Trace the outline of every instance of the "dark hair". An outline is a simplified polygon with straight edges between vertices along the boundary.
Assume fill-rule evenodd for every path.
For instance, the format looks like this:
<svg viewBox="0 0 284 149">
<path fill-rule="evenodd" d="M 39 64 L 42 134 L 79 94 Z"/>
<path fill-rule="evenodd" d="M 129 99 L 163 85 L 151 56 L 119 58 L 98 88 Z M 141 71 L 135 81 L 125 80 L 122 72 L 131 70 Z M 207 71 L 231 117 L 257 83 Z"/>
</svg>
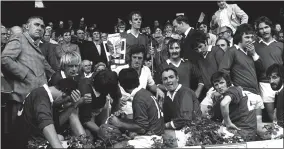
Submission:
<svg viewBox="0 0 284 149">
<path fill-rule="evenodd" d="M 269 66 L 266 72 L 266 75 L 267 77 L 271 75 L 272 73 L 276 72 L 280 78 L 284 81 L 284 67 L 282 65 L 278 64 L 274 64 L 276 63 L 272 64 L 273 65 Z"/>
<path fill-rule="evenodd" d="M 154 32 L 155 32 L 157 31 L 155 30 L 159 28 L 163 33 L 163 30 L 162 26 L 158 26 L 154 27 Z"/>
<path fill-rule="evenodd" d="M 56 88 L 61 91 L 67 94 L 67 95 L 71 95 L 71 93 L 72 91 L 77 89 L 78 87 L 78 83 L 74 80 L 71 78 L 63 78 L 65 79 L 61 79 L 55 84 L 55 88 Z"/>
<path fill-rule="evenodd" d="M 207 43 L 208 45 L 208 38 L 206 34 L 207 33 L 205 33 L 202 31 L 198 30 L 192 34 L 192 39 L 194 39 L 193 46 L 192 44 L 193 48 L 196 48 L 197 47 L 199 43 L 203 43 L 206 44 Z"/>
<path fill-rule="evenodd" d="M 178 73 L 176 69 L 172 67 L 166 67 L 166 68 L 162 70 L 160 75 L 163 76 L 161 75 L 165 72 L 171 71 L 170 70 L 174 72 L 175 76 L 178 77 Z M 162 78 L 162 77 L 161 76 L 161 78 Z"/>
<path fill-rule="evenodd" d="M 71 30 L 69 29 L 64 29 L 62 33 L 62 37 L 65 33 L 70 33 L 70 37 L 71 35 Z"/>
<path fill-rule="evenodd" d="M 99 29 L 97 28 L 95 28 L 95 29 L 91 31 L 90 36 L 91 37 L 93 37 L 93 33 L 96 32 L 98 32 L 100 35 L 101 37 L 101 33 Z"/>
<path fill-rule="evenodd" d="M 224 78 L 225 82 L 226 80 L 227 87 L 230 87 L 232 85 L 230 77 L 228 74 L 220 71 L 215 72 L 211 77 L 211 80 L 210 80 L 213 87 L 214 87 L 214 82 L 215 82 L 221 79 L 222 78 Z"/>
<path fill-rule="evenodd" d="M 271 29 L 271 34 L 272 36 L 275 35 L 275 31 L 276 32 L 273 26 L 273 24 L 271 20 L 267 17 L 266 16 L 262 16 L 258 18 L 257 18 L 255 22 L 255 24 L 257 28 L 257 35 L 261 37 L 260 33 L 259 32 L 259 25 L 260 23 L 264 23 L 270 27 Z"/>
<path fill-rule="evenodd" d="M 141 16 L 142 19 L 142 14 L 138 11 L 132 11 L 129 15 L 129 19 L 128 17 L 129 21 L 132 21 L 132 16 L 135 14 L 139 14 L 137 15 Z"/>
<path fill-rule="evenodd" d="M 93 85 L 96 91 L 104 95 L 115 92 L 116 88 L 117 90 L 118 82 L 118 78 L 116 73 L 112 71 L 106 69 L 98 72 L 93 75 Z"/>
<path fill-rule="evenodd" d="M 168 57 L 170 57 L 170 53 L 169 50 L 171 46 L 173 46 L 174 43 L 177 43 L 179 45 L 180 49 L 180 56 L 182 59 L 183 55 L 183 51 L 181 47 L 181 41 L 177 39 L 172 39 L 174 38 L 170 39 L 168 43 L 167 48 Z"/>
<path fill-rule="evenodd" d="M 254 34 L 254 31 L 251 25 L 247 24 L 240 24 L 242 25 L 238 26 L 233 38 L 233 43 L 236 44 L 240 43 L 242 40 L 242 36 L 245 34 Z"/>
<path fill-rule="evenodd" d="M 133 89 L 139 86 L 140 82 L 139 84 L 139 78 L 138 74 L 136 70 L 132 68 L 125 68 L 127 69 L 122 69 L 119 74 L 119 82 L 121 86 L 125 89 Z"/>
<path fill-rule="evenodd" d="M 183 22 L 187 24 L 189 24 L 188 18 L 187 17 L 183 15 L 180 15 L 175 18 L 175 19 L 178 24 L 181 24 Z"/>
<path fill-rule="evenodd" d="M 39 16 L 32 16 L 28 18 L 27 23 L 28 25 L 31 21 L 31 20 L 35 19 L 39 19 L 43 21 L 43 17 Z"/>
<path fill-rule="evenodd" d="M 201 22 L 197 24 L 197 28 L 199 29 L 202 24 L 203 26 L 203 24 L 207 26 L 207 31 L 208 33 L 210 29 L 210 25 L 204 21 Z"/>
<path fill-rule="evenodd" d="M 137 44 L 130 46 L 130 65 L 132 60 L 132 55 L 137 53 L 141 53 L 139 52 L 143 53 L 143 61 L 146 60 L 146 55 L 147 57 L 146 50 L 146 49 L 144 45 L 140 45 Z"/>
<path fill-rule="evenodd" d="M 216 44 L 219 40 L 225 40 L 225 42 L 226 42 L 228 47 L 230 47 L 230 41 L 229 40 L 225 38 L 220 37 L 216 40 Z"/>
</svg>

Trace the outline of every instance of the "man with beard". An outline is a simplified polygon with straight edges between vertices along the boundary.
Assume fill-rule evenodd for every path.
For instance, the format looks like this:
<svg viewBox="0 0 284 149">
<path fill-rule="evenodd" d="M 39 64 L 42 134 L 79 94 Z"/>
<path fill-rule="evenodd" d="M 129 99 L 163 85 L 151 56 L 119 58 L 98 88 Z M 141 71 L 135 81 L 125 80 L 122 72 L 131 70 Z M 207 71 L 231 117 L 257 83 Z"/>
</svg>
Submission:
<svg viewBox="0 0 284 149">
<path fill-rule="evenodd" d="M 256 24 L 258 32 L 258 34 L 261 38 L 260 41 L 255 43 L 255 48 L 256 52 L 260 57 L 262 60 L 265 71 L 261 74 L 259 76 L 259 83 L 261 94 L 265 107 L 265 108 L 268 113 L 271 122 L 273 120 L 274 106 L 275 91 L 272 90 L 269 83 L 269 78 L 266 77 L 265 72 L 269 66 L 270 66 L 275 63 L 281 65 L 283 65 L 284 55 L 283 47 L 283 43 L 279 42 L 276 41 L 273 37 L 274 34 L 273 25 L 270 19 L 264 16 L 261 17 L 260 17 L 256 20 Z"/>
<path fill-rule="evenodd" d="M 163 107 L 164 116 L 165 122 L 165 128 L 167 129 L 171 129 L 178 130 L 182 128 L 186 125 L 188 121 L 193 120 L 197 117 L 201 116 L 201 111 L 199 105 L 199 103 L 193 91 L 187 87 L 178 83 L 179 79 L 177 71 L 173 68 L 167 68 L 162 71 L 162 77 L 163 84 L 167 89 L 167 95 L 164 100 Z"/>
<path fill-rule="evenodd" d="M 142 22 L 142 17 L 141 13 L 137 11 L 134 11 L 129 14 L 129 24 L 131 25 L 131 29 L 126 31 L 127 32 L 121 33 L 121 37 L 124 38 L 126 38 L 126 63 L 128 63 L 130 59 L 129 52 L 130 54 L 130 47 L 133 45 L 137 45 L 135 44 L 142 45 L 146 48 L 148 48 L 148 40 L 147 36 L 141 33 L 140 33 L 139 29 L 140 30 Z M 147 51 L 146 53 L 148 53 Z"/>
<path fill-rule="evenodd" d="M 267 76 L 268 76 L 271 87 L 274 91 L 276 91 L 275 101 L 276 113 L 277 124 L 283 128 L 284 110 L 283 112 L 284 106 L 283 108 L 284 102 L 283 104 L 284 98 L 284 88 L 283 90 L 284 82 L 284 67 L 278 64 L 274 64 L 269 67 L 268 66 L 267 72 Z"/>
</svg>

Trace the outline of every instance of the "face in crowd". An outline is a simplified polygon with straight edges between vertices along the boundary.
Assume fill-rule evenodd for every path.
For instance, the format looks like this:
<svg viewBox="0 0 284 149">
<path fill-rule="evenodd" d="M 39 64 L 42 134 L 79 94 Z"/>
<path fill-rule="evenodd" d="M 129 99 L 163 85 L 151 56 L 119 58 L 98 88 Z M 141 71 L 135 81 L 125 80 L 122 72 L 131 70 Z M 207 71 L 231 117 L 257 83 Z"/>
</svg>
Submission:
<svg viewBox="0 0 284 149">
<path fill-rule="evenodd" d="M 42 36 L 43 38 L 43 35 L 45 27 L 43 20 L 42 20 L 38 18 L 34 18 L 33 20 L 32 18 L 28 24 L 26 30 L 27 28 L 28 33 L 31 37 L 32 39 L 36 40 L 41 38 Z"/>
<path fill-rule="evenodd" d="M 132 27 L 134 29 L 138 29 L 139 30 L 141 26 L 142 21 L 142 17 L 138 14 L 134 14 L 132 15 L 132 19 L 133 20 L 129 21 L 129 23 Z"/>
<path fill-rule="evenodd" d="M 269 77 L 270 84 L 272 89 L 276 91 L 280 89 L 281 88 L 283 83 L 282 84 L 283 81 L 280 76 L 279 76 L 277 72 L 272 72 L 270 76 Z"/>
<path fill-rule="evenodd" d="M 85 36 L 85 34 L 83 30 L 77 30 L 77 36 L 79 40 L 84 40 Z"/>
<path fill-rule="evenodd" d="M 101 39 L 100 36 L 100 32 L 95 31 L 95 33 L 94 31 L 92 35 L 93 37 L 93 41 L 99 41 Z"/>
<path fill-rule="evenodd" d="M 71 32 L 65 32 L 63 35 L 63 39 L 65 43 L 70 43 L 71 41 Z"/>
<path fill-rule="evenodd" d="M 180 58 L 180 51 L 181 53 L 180 45 L 176 42 L 171 45 L 169 45 L 169 55 L 171 59 L 176 59 Z"/>
<path fill-rule="evenodd" d="M 140 69 L 142 67 L 144 59 L 143 58 L 144 56 L 142 52 L 138 53 L 136 53 L 132 54 L 131 59 L 131 67 L 135 69 Z"/>
<path fill-rule="evenodd" d="M 201 24 L 199 28 L 199 30 L 204 31 L 202 32 L 207 33 L 208 29 L 206 24 Z"/>
<path fill-rule="evenodd" d="M 207 43 L 198 43 L 197 47 L 195 49 L 198 53 L 204 56 L 207 52 Z"/>
<path fill-rule="evenodd" d="M 83 72 L 86 72 L 84 73 L 89 74 L 90 73 L 92 69 L 92 65 L 91 61 L 87 60 L 84 60 L 83 63 L 83 67 L 82 68 Z"/>
<path fill-rule="evenodd" d="M 108 34 L 106 33 L 102 33 L 101 36 L 102 41 L 107 41 L 108 37 Z"/>
<path fill-rule="evenodd" d="M 265 39 L 269 39 L 272 38 L 271 29 L 271 27 L 264 22 L 260 23 L 259 23 L 258 27 L 259 33 L 261 37 L 261 38 Z"/>
<path fill-rule="evenodd" d="M 79 64 L 77 60 L 75 59 L 71 59 L 70 63 L 66 65 L 64 69 L 64 74 L 65 72 L 66 77 L 73 77 L 77 75 L 78 75 L 79 68 Z"/>
<path fill-rule="evenodd" d="M 226 43 L 225 39 L 220 39 L 216 42 L 216 46 L 218 46 L 225 51 L 228 49 L 229 45 L 227 45 L 227 41 Z"/>
<path fill-rule="evenodd" d="M 166 85 L 164 86 L 168 89 L 167 90 L 171 92 L 175 91 L 178 86 L 179 77 L 178 79 L 178 77 L 173 70 L 167 70 L 169 71 L 164 71 L 162 74 L 162 79 L 163 85 Z"/>
<path fill-rule="evenodd" d="M 230 30 L 226 27 L 221 27 L 219 31 L 218 35 L 220 38 L 224 38 L 228 40 L 230 40 L 232 36 Z"/>
<path fill-rule="evenodd" d="M 221 94 L 223 94 L 228 90 L 228 86 L 226 80 L 222 77 L 214 81 L 213 85 L 215 86 L 213 86 L 216 91 Z"/>
<path fill-rule="evenodd" d="M 217 4 L 220 9 L 224 9 L 226 6 L 226 1 L 224 0 L 221 0 L 217 1 Z"/>
<path fill-rule="evenodd" d="M 118 25 L 118 30 L 120 33 L 124 32 L 126 28 L 125 25 L 120 25 L 119 27 Z"/>
<path fill-rule="evenodd" d="M 241 42 L 240 45 L 241 43 L 241 48 L 245 50 L 246 50 L 247 45 L 252 43 L 254 39 L 254 35 L 252 34 L 248 34 L 244 33 L 242 36 L 242 40 L 239 42 Z"/>
<path fill-rule="evenodd" d="M 276 24 L 275 26 L 275 30 L 278 32 L 282 31 L 281 30 L 281 25 L 280 24 Z"/>
<path fill-rule="evenodd" d="M 44 35 L 43 40 L 46 42 L 50 42 L 51 34 L 51 32 L 47 30 Z"/>
<path fill-rule="evenodd" d="M 8 32 L 6 28 L 5 27 L 1 27 L 1 44 L 6 44 L 8 41 Z"/>
</svg>

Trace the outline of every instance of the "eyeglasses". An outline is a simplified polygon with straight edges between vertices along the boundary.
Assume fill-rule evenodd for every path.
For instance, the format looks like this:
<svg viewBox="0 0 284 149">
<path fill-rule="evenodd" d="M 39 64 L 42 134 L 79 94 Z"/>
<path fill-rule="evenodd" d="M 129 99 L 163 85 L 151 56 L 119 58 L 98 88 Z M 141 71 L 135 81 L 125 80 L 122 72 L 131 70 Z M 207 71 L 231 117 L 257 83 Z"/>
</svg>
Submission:
<svg viewBox="0 0 284 149">
<path fill-rule="evenodd" d="M 220 45 L 215 45 L 218 46 L 225 46 L 225 44 L 218 44 Z"/>
</svg>

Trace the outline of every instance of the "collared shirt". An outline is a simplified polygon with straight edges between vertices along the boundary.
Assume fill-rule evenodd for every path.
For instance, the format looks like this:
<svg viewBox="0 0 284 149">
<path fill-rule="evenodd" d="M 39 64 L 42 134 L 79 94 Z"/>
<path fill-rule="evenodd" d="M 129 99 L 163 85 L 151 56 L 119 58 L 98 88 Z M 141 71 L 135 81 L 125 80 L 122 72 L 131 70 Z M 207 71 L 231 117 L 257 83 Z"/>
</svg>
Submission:
<svg viewBox="0 0 284 149">
<path fill-rule="evenodd" d="M 172 63 L 170 59 L 167 59 L 166 61 L 168 65 L 171 64 L 175 66 L 175 67 L 179 67 L 181 63 L 181 62 L 185 62 L 185 60 L 181 58 L 179 62 L 177 63 L 179 64 L 176 64 Z"/>
<path fill-rule="evenodd" d="M 126 33 L 128 34 L 131 33 L 134 37 L 138 38 L 139 34 L 142 34 L 139 30 L 137 35 L 135 35 L 133 34 L 130 29 L 129 30 L 128 29 Z"/>
<path fill-rule="evenodd" d="M 203 54 L 204 60 L 206 58 L 209 52 L 211 52 L 212 48 L 212 45 L 209 45 L 208 48 L 207 52 L 204 56 Z"/>
<path fill-rule="evenodd" d="M 180 83 L 177 88 L 175 90 L 173 94 L 171 95 L 170 91 L 167 92 L 167 96 L 173 101 L 175 96 L 177 92 L 182 86 Z"/>
<path fill-rule="evenodd" d="M 259 42 L 260 44 L 262 42 L 263 43 L 267 46 L 269 46 L 271 43 L 276 42 L 278 42 L 274 39 L 273 39 L 269 42 L 268 43 L 266 42 L 262 39 L 260 39 Z"/>
<path fill-rule="evenodd" d="M 184 32 L 185 38 L 186 38 L 192 27 L 189 27 L 185 32 L 185 34 Z"/>
<path fill-rule="evenodd" d="M 136 88 L 131 92 L 130 96 L 133 98 L 136 94 L 141 88 L 138 87 Z"/>
<path fill-rule="evenodd" d="M 99 55 L 101 55 L 101 48 L 100 44 L 96 44 L 94 41 L 94 45 L 95 44 L 98 51 Z"/>
<path fill-rule="evenodd" d="M 93 73 L 86 74 L 84 71 L 84 74 L 85 78 L 90 78 L 91 77 Z"/>
<path fill-rule="evenodd" d="M 282 86 L 277 92 L 276 90 L 276 95 L 278 95 L 283 89 L 284 85 L 282 85 Z"/>
<path fill-rule="evenodd" d="M 230 48 L 231 47 L 234 45 L 233 40 L 233 38 L 231 38 L 230 42 L 229 40 L 230 44 Z"/>
</svg>

